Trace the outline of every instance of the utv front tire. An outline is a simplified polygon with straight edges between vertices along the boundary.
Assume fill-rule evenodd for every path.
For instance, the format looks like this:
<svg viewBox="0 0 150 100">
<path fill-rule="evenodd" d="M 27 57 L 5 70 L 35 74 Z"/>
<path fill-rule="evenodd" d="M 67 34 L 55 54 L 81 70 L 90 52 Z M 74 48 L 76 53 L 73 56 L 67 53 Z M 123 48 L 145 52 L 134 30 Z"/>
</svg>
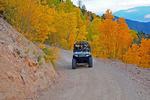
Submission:
<svg viewBox="0 0 150 100">
<path fill-rule="evenodd" d="M 76 69 L 77 65 L 76 63 L 76 59 L 72 59 L 72 69 Z"/>
<path fill-rule="evenodd" d="M 92 57 L 89 57 L 88 67 L 91 68 L 93 67 L 93 61 Z"/>
</svg>

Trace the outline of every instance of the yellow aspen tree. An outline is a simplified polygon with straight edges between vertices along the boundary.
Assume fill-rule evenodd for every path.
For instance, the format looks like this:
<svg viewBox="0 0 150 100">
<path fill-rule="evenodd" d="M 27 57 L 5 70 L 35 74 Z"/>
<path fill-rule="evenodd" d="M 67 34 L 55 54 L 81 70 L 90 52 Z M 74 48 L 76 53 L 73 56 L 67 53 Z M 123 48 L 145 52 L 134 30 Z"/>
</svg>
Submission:
<svg viewBox="0 0 150 100">
<path fill-rule="evenodd" d="M 99 40 L 101 51 L 100 56 L 103 57 L 111 58 L 115 59 L 118 58 L 116 59 L 121 59 L 123 55 L 128 49 L 131 44 L 132 40 L 132 39 L 129 28 L 128 27 L 124 19 L 122 18 L 120 18 L 117 20 L 112 19 L 114 18 L 111 11 L 109 10 L 108 9 L 104 15 L 104 19 L 103 20 L 101 24 L 100 22 L 99 31 L 100 33 Z"/>
<path fill-rule="evenodd" d="M 129 29 L 127 24 L 126 23 L 124 18 L 120 18 L 117 20 L 118 24 L 118 32 L 116 38 L 117 36 L 117 45 L 116 43 L 117 49 L 117 57 L 122 58 L 122 56 L 128 49 L 131 44 L 133 39 L 131 33 L 130 34 L 130 29 Z"/>
<path fill-rule="evenodd" d="M 142 39 L 141 44 L 139 46 L 134 44 L 131 48 L 130 47 L 128 51 L 123 57 L 123 61 L 127 63 L 136 64 L 143 68 L 150 68 L 150 39 Z"/>
</svg>

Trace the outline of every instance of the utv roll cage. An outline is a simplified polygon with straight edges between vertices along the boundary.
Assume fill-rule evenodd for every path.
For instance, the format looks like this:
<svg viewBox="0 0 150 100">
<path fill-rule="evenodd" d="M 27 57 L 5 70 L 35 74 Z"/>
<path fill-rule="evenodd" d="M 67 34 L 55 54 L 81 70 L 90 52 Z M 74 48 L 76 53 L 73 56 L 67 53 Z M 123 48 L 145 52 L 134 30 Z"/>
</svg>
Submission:
<svg viewBox="0 0 150 100">
<path fill-rule="evenodd" d="M 86 52 L 91 52 L 91 49 L 89 43 L 85 41 L 78 41 L 74 43 L 74 47 L 73 52 L 77 52 L 81 51 Z"/>
</svg>

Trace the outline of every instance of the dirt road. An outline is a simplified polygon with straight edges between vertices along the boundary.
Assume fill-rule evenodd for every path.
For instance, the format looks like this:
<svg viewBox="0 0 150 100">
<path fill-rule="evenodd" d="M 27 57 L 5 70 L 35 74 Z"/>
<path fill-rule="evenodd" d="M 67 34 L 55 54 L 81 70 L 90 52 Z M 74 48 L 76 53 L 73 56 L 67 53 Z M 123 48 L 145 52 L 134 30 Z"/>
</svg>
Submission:
<svg viewBox="0 0 150 100">
<path fill-rule="evenodd" d="M 116 66 L 115 62 L 107 60 L 94 59 L 94 66 L 93 68 L 89 68 L 81 67 L 75 70 L 71 70 L 71 65 L 72 53 L 67 51 L 62 50 L 60 59 L 57 64 L 57 68 L 60 73 L 61 73 L 62 79 L 57 85 L 53 87 L 45 93 L 44 93 L 40 96 L 39 100 L 149 100 L 150 96 L 150 94 L 144 92 L 143 88 L 139 85 L 131 78 L 130 77 L 127 72 L 124 71 L 119 69 Z"/>
</svg>

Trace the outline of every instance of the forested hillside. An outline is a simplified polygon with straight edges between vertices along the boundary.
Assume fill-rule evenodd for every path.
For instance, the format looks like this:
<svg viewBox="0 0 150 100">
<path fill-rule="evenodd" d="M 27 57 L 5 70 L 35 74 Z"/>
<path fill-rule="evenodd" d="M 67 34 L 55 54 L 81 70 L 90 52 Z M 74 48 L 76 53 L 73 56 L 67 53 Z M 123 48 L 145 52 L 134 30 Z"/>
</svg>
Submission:
<svg viewBox="0 0 150 100">
<path fill-rule="evenodd" d="M 135 31 L 129 29 L 126 23 L 124 18 L 120 18 L 115 21 L 111 11 L 107 10 L 105 14 L 101 18 L 92 13 L 86 11 L 86 6 L 79 5 L 79 7 L 75 7 L 70 0 L 27 0 L 0 0 L 0 11 L 4 18 L 20 32 L 26 36 L 29 39 L 34 42 L 39 43 L 41 48 L 45 51 L 45 43 L 51 46 L 55 46 L 60 47 L 66 49 L 71 49 L 75 41 L 82 40 L 87 40 L 91 44 L 93 53 L 97 57 L 116 59 L 120 59 L 128 63 L 138 64 L 140 66 L 145 68 L 150 67 L 150 39 L 139 38 Z"/>
</svg>

